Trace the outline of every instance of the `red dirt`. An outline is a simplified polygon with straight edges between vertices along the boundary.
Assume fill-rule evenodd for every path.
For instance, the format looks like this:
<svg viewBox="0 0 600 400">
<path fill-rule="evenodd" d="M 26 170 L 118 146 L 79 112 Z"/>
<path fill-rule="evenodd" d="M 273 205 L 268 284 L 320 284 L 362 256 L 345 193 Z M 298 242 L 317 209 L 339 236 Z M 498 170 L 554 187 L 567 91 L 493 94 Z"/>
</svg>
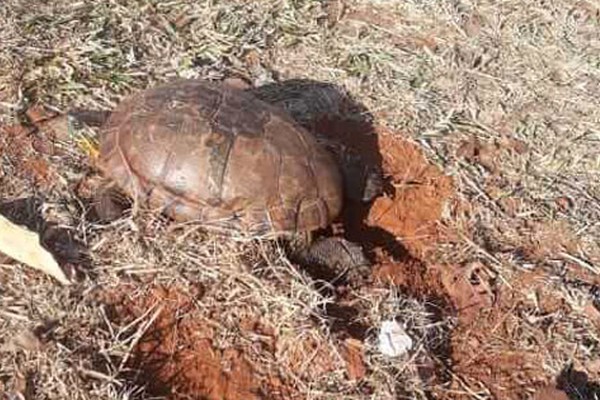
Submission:
<svg viewBox="0 0 600 400">
<path fill-rule="evenodd" d="M 534 396 L 533 400 L 569 400 L 568 395 L 563 391 L 555 388 L 551 386 L 540 389 Z"/>
<path fill-rule="evenodd" d="M 44 189 L 50 189 L 56 180 L 56 171 L 54 166 L 48 161 L 48 157 L 57 154 L 53 141 L 53 135 L 50 123 L 55 115 L 39 107 L 33 107 L 25 113 L 26 123 L 7 126 L 0 126 L 0 151 L 15 167 L 16 175 Z"/>
<path fill-rule="evenodd" d="M 394 188 L 392 195 L 378 198 L 372 206 L 367 219 L 369 225 L 381 228 L 395 235 L 409 251 L 414 256 L 420 258 L 426 256 L 427 250 L 431 248 L 439 238 L 439 233 L 437 225 L 441 217 L 444 205 L 453 193 L 453 186 L 450 177 L 446 176 L 436 167 L 428 163 L 416 146 L 387 132 L 381 132 L 379 138 L 379 144 L 383 157 L 383 165 L 386 173 L 392 177 L 392 184 Z"/>
<path fill-rule="evenodd" d="M 467 380 L 471 387 L 483 386 L 490 390 L 495 399 L 522 399 L 527 391 L 536 393 L 556 379 L 545 366 L 545 361 L 548 354 L 555 354 L 560 348 L 560 343 L 553 340 L 546 340 L 546 329 L 557 329 L 538 326 L 525 322 L 523 314 L 548 317 L 566 315 L 572 312 L 567 302 L 548 283 L 549 277 L 546 272 L 538 270 L 521 274 L 518 279 L 511 280 L 512 287 L 501 286 L 494 295 L 493 303 L 489 306 L 481 307 L 478 313 L 465 322 L 459 313 L 459 325 L 453 330 L 451 340 L 453 367 L 453 372 Z M 458 382 L 453 382 L 453 387 L 458 390 L 462 387 Z M 552 394 L 560 396 L 558 392 Z"/>
<path fill-rule="evenodd" d="M 423 258 L 441 237 L 437 226 L 445 206 L 452 196 L 454 190 L 451 178 L 443 174 L 440 169 L 428 162 L 416 145 L 401 136 L 381 127 L 374 128 L 369 124 L 348 120 L 334 120 L 324 118 L 316 125 L 316 131 L 342 143 L 348 148 L 359 153 L 367 163 L 381 167 L 387 179 L 385 194 L 376 199 L 368 209 L 358 204 L 348 204 L 345 211 L 344 222 L 350 235 L 363 242 L 382 242 L 374 236 L 374 231 L 385 232 L 387 241 L 400 242 L 412 257 Z"/>
<path fill-rule="evenodd" d="M 444 288 L 450 299 L 454 308 L 457 313 L 458 319 L 461 324 L 467 325 L 476 320 L 481 311 L 488 309 L 494 306 L 494 294 L 489 281 L 489 277 L 485 276 L 482 266 L 478 263 L 472 263 L 465 266 L 458 266 L 448 265 L 437 268 Z"/>
<path fill-rule="evenodd" d="M 453 373 L 474 389 L 482 383 L 496 398 L 509 399 L 523 398 L 525 388 L 545 387 L 551 379 L 543 368 L 543 354 L 552 352 L 552 343 L 530 343 L 528 347 L 521 347 L 519 318 L 516 310 L 525 307 L 528 301 L 522 293 L 535 293 L 541 313 L 569 312 L 563 301 L 547 291 L 543 274 L 522 274 L 512 288 L 502 287 L 494 293 L 492 280 L 479 264 L 457 265 L 440 265 L 432 261 L 431 252 L 447 238 L 440 224 L 445 208 L 454 201 L 452 180 L 427 161 L 416 145 L 397 134 L 354 121 L 334 121 L 325 119 L 318 122 L 315 130 L 327 133 L 361 154 L 367 161 L 381 166 L 388 180 L 386 192 L 369 207 L 353 203 L 346 208 L 342 221 L 344 232 L 350 240 L 361 242 L 372 254 L 375 264 L 372 275 L 377 284 L 395 285 L 422 299 L 434 300 L 455 311 L 458 323 L 449 338 L 449 353 L 445 355 Z M 139 298 L 130 298 L 130 287 L 121 287 L 103 295 L 104 302 L 113 306 L 113 320 L 125 326 L 155 305 L 165 307 L 136 345 L 127 364 L 134 370 L 142 371 L 143 376 L 130 376 L 135 382 L 147 384 L 148 393 L 174 399 L 263 399 L 294 398 L 296 392 L 278 376 L 249 358 L 243 348 L 216 348 L 212 324 L 194 312 L 193 298 L 177 287 L 157 286 Z M 29 181 L 52 183 L 54 167 L 44 158 L 53 147 L 43 136 L 34 135 L 36 129 L 14 126 L 1 128 L 0 153 L 4 152 Z M 570 252 L 576 245 L 576 239 L 561 233 L 562 227 L 531 222 L 514 228 L 525 241 L 523 250 L 533 259 L 546 257 L 560 247 Z M 331 371 L 334 364 L 326 352 L 317 352 L 319 356 L 306 367 L 306 355 L 319 347 L 319 343 L 307 341 L 296 346 L 297 354 L 288 354 L 289 367 L 297 376 L 321 374 Z M 341 349 L 350 379 L 359 380 L 368 375 L 362 343 L 354 338 L 345 341 Z M 496 168 L 488 152 L 496 151 L 497 147 L 488 149 L 469 142 L 461 150 L 462 156 L 491 170 Z M 277 339 L 269 329 L 254 321 L 241 321 L 240 329 L 253 331 L 268 338 L 261 351 L 273 355 L 277 353 Z M 38 109 L 27 114 L 32 123 L 41 124 L 49 122 Z M 588 310 L 589 317 L 600 325 L 600 314 L 593 306 Z M 452 388 L 462 392 L 465 387 L 455 379 L 451 383 Z M 468 209 L 471 205 L 459 203 L 458 208 Z M 510 143 L 518 151 L 522 150 L 519 144 Z"/>
<path fill-rule="evenodd" d="M 347 373 L 350 380 L 359 380 L 365 377 L 367 371 L 364 359 L 364 347 L 362 342 L 352 338 L 347 338 L 344 344 L 344 348 L 343 355 L 346 362 Z"/>
<path fill-rule="evenodd" d="M 452 199 L 454 189 L 451 178 L 443 174 L 440 169 L 428 162 L 417 146 L 405 138 L 382 127 L 374 127 L 368 123 L 358 123 L 354 120 L 324 118 L 317 123 L 315 130 L 342 144 L 351 150 L 359 153 L 365 162 L 381 168 L 386 179 L 385 192 L 369 206 L 353 203 L 346 204 L 343 217 L 344 230 L 349 240 L 359 242 L 369 251 L 373 253 L 374 265 L 373 276 L 376 281 L 390 283 L 410 290 L 411 294 L 421 297 L 425 296 L 442 297 L 443 287 L 438 273 L 420 260 L 426 260 L 429 254 L 443 239 L 444 234 L 439 225 L 444 208 Z"/>
<path fill-rule="evenodd" d="M 521 399 L 527 391 L 547 384 L 553 379 L 543 367 L 543 355 L 553 351 L 540 342 L 534 351 L 524 346 L 518 334 L 521 322 L 514 310 L 525 307 L 528 299 L 522 294 L 535 292 L 543 314 L 560 310 L 567 313 L 564 302 L 544 290 L 544 276 L 523 276 L 518 285 L 497 287 L 484 265 L 477 263 L 462 265 L 439 265 L 433 261 L 431 250 L 450 238 L 440 223 L 445 207 L 468 210 L 469 204 L 462 204 L 453 198 L 453 184 L 450 178 L 428 162 L 416 146 L 400 136 L 381 128 L 375 129 L 350 122 L 325 120 L 318 127 L 350 148 L 360 152 L 367 161 L 381 165 L 391 184 L 385 195 L 377 198 L 369 209 L 362 209 L 360 205 L 350 205 L 344 216 L 344 228 L 350 239 L 357 240 L 374 252 L 376 264 L 372 273 L 376 281 L 398 286 L 417 298 L 433 301 L 445 308 L 451 307 L 457 317 L 457 325 L 450 335 L 447 358 L 453 372 L 473 389 L 483 384 L 497 399 Z M 474 141 L 465 143 L 461 149 L 461 156 L 496 173 L 494 154 L 502 150 L 521 152 L 523 146 L 519 143 L 508 142 L 485 146 Z M 547 255 L 545 243 L 568 248 L 574 244 L 551 227 L 535 223 L 519 228 L 529 230 L 524 236 L 530 238 L 530 252 L 536 256 Z M 450 385 L 458 391 L 463 391 L 465 387 L 454 378 Z M 470 231 L 466 225 L 463 234 L 469 237 Z M 360 375 L 361 370 L 350 372 Z"/>
<path fill-rule="evenodd" d="M 477 325 L 470 328 L 464 325 L 457 327 L 452 335 L 452 350 L 453 372 L 466 381 L 471 388 L 484 387 L 490 391 L 495 399 L 521 399 L 526 390 L 548 383 L 552 378 L 544 368 L 544 356 L 542 352 L 525 349 L 520 347 L 520 338 L 513 336 L 512 332 L 518 330 L 519 322 L 511 318 L 509 309 L 503 308 L 501 312 L 496 312 L 485 318 L 480 318 L 476 323 Z M 457 381 L 452 381 L 452 388 L 459 390 L 462 385 Z"/>
<path fill-rule="evenodd" d="M 42 186 L 52 184 L 51 174 L 50 165 L 44 157 L 44 154 L 38 151 L 33 145 L 34 129 L 18 125 L 13 126 L 0 127 L 0 153 L 5 155 L 15 167 L 15 170 L 19 177 L 31 182 Z"/>
<path fill-rule="evenodd" d="M 239 400 L 293 398 L 293 391 L 284 385 L 277 376 L 260 374 L 246 357 L 243 350 L 234 348 L 217 349 L 213 341 L 214 330 L 209 321 L 194 311 L 193 302 L 194 298 L 178 287 L 154 286 L 150 291 L 135 299 L 129 297 L 130 288 L 122 287 L 102 295 L 103 301 L 113 307 L 113 320 L 124 325 L 141 316 L 154 306 L 163 307 L 159 315 L 144 333 L 135 347 L 128 364 L 133 370 L 142 372 L 142 376 L 130 378 L 145 386 L 150 395 L 165 396 L 169 399 L 196 399 L 211 400 L 224 399 Z"/>
</svg>

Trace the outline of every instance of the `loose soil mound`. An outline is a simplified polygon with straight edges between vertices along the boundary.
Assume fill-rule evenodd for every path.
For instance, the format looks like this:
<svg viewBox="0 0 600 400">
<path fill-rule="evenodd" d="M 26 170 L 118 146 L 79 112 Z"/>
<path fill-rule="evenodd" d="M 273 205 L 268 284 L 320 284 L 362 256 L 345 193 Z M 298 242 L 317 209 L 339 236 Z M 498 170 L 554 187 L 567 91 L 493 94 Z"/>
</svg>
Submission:
<svg viewBox="0 0 600 400">
<path fill-rule="evenodd" d="M 392 234 L 407 248 L 410 254 L 416 257 L 423 257 L 430 248 L 435 245 L 439 238 L 438 225 L 444 208 L 453 192 L 452 181 L 436 167 L 428 163 L 415 145 L 394 136 L 389 132 L 381 132 L 379 136 L 379 147 L 383 157 L 385 171 L 392 179 L 393 190 L 391 194 L 378 198 L 371 208 L 367 218 L 368 225 L 383 229 Z"/>
<path fill-rule="evenodd" d="M 188 294 L 181 287 L 156 285 L 135 297 L 131 296 L 131 288 L 124 286 L 103 294 L 104 302 L 110 305 L 112 310 L 111 317 L 114 322 L 124 326 L 140 318 L 144 321 L 151 319 L 151 324 L 140 331 L 140 336 L 127 363 L 131 371 L 129 379 L 145 388 L 147 394 L 154 396 L 162 396 L 169 399 L 198 399 L 215 400 L 220 399 L 245 400 L 293 398 L 293 391 L 283 385 L 278 377 L 259 373 L 240 350 L 230 348 L 221 350 L 215 344 L 215 326 L 198 312 L 193 303 L 201 299 Z"/>
<path fill-rule="evenodd" d="M 430 252 L 442 241 L 442 233 L 439 226 L 443 211 L 452 199 L 453 185 L 451 178 L 443 174 L 440 169 L 428 162 L 416 145 L 397 133 L 367 123 L 341 119 L 325 118 L 318 123 L 316 130 L 356 152 L 368 163 L 382 169 L 385 178 L 384 193 L 368 205 L 353 203 L 347 204 L 342 219 L 345 233 L 349 240 L 358 242 L 371 254 L 374 265 L 373 276 L 375 280 L 390 283 L 410 290 L 419 296 L 434 293 L 440 294 L 440 288 L 435 281 L 427 283 L 427 270 L 424 263 Z"/>
<path fill-rule="evenodd" d="M 400 242 L 412 257 L 423 257 L 430 248 L 434 246 L 439 234 L 437 226 L 445 206 L 453 192 L 452 178 L 443 174 L 440 169 L 428 162 L 416 145 L 403 138 L 400 134 L 389 131 L 381 127 L 376 128 L 366 123 L 360 123 L 350 120 L 336 120 L 327 118 L 320 121 L 316 130 L 338 141 L 351 150 L 359 153 L 365 161 L 382 169 L 386 178 L 384 195 L 379 197 L 369 206 L 350 204 L 345 210 L 344 221 L 349 231 L 349 236 L 364 242 L 381 241 L 381 236 L 386 236 L 389 242 Z"/>
</svg>

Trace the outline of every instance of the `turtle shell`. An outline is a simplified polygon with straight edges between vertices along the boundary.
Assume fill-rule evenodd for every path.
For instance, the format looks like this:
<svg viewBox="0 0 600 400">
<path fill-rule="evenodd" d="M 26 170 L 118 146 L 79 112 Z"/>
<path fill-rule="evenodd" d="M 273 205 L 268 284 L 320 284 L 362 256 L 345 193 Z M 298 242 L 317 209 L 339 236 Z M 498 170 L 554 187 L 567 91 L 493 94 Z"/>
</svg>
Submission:
<svg viewBox="0 0 600 400">
<path fill-rule="evenodd" d="M 136 201 L 163 212 L 178 221 L 195 220 L 209 227 L 258 234 L 310 231 L 327 226 L 340 213 L 342 205 L 342 178 L 334 158 L 319 144 L 314 136 L 291 119 L 285 112 L 258 99 L 248 92 L 220 83 L 196 80 L 179 80 L 140 92 L 125 99 L 116 108 L 102 128 L 99 164 L 104 173 Z"/>
</svg>

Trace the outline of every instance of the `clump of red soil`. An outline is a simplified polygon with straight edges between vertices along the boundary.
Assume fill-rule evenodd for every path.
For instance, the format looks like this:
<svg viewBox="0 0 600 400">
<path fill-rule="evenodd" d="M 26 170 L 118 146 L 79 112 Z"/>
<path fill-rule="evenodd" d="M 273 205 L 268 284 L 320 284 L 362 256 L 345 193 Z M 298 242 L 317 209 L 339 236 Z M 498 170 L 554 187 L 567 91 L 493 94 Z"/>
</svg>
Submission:
<svg viewBox="0 0 600 400">
<path fill-rule="evenodd" d="M 518 281 L 513 281 L 513 288 L 503 288 L 496 294 L 480 292 L 478 299 L 481 303 L 470 312 L 462 313 L 468 315 L 467 319 L 461 320 L 462 314 L 459 314 L 459 324 L 454 330 L 451 338 L 452 344 L 453 371 L 468 380 L 471 387 L 483 384 L 497 399 L 515 399 L 524 398 L 525 393 L 535 388 L 548 384 L 552 379 L 544 365 L 545 357 L 552 352 L 553 341 L 538 340 L 544 336 L 544 332 L 531 326 L 524 331 L 519 314 L 525 312 L 528 300 L 525 294 L 536 296 L 540 315 L 567 313 L 568 309 L 564 303 L 547 285 L 547 278 L 543 272 L 530 272 L 522 275 Z M 489 287 L 482 277 L 479 285 Z M 459 382 L 454 382 L 455 389 L 460 387 Z"/>
<path fill-rule="evenodd" d="M 469 206 L 458 203 L 453 197 L 454 188 L 452 180 L 439 169 L 428 162 L 416 145 L 388 130 L 350 121 L 325 119 L 317 125 L 317 130 L 342 143 L 346 147 L 356 151 L 369 163 L 381 166 L 387 180 L 385 193 L 368 206 L 357 204 L 348 204 L 343 217 L 344 233 L 351 240 L 357 241 L 373 253 L 375 264 L 372 275 L 376 281 L 398 286 L 413 296 L 434 303 L 445 311 L 453 311 L 457 318 L 457 325 L 449 335 L 443 354 L 438 354 L 461 380 L 451 379 L 450 386 L 461 392 L 465 383 L 473 389 L 482 384 L 498 398 L 521 398 L 527 390 L 547 384 L 551 378 L 543 367 L 543 352 L 551 350 L 527 351 L 518 335 L 520 322 L 514 314 L 515 308 L 522 307 L 526 299 L 519 295 L 518 290 L 505 288 L 499 292 L 483 265 L 475 262 L 464 265 L 440 265 L 433 261 L 432 250 L 449 238 L 440 223 L 446 205 Z M 537 293 L 548 313 L 562 307 L 547 296 Z M 525 292 L 542 287 L 537 281 L 524 279 L 520 285 L 528 283 Z M 476 161 L 492 165 L 487 154 L 475 152 Z"/>
<path fill-rule="evenodd" d="M 49 190 L 56 186 L 61 180 L 58 172 L 63 166 L 56 163 L 56 156 L 66 156 L 64 149 L 57 145 L 58 139 L 63 140 L 68 134 L 67 130 L 66 119 L 40 106 L 33 106 L 20 117 L 20 122 L 12 125 L 0 125 L 0 152 L 11 167 L 11 174 L 28 182 L 43 190 Z M 0 178 L 4 171 L 0 171 Z"/>
<path fill-rule="evenodd" d="M 50 185 L 53 179 L 50 163 L 44 158 L 49 152 L 49 142 L 43 137 L 36 134 L 36 127 L 32 125 L 29 126 L 16 124 L 11 126 L 0 126 L 0 152 L 14 167 L 14 174 L 42 187 Z"/>
<path fill-rule="evenodd" d="M 220 349 L 214 345 L 214 326 L 193 309 L 194 296 L 186 294 L 185 289 L 175 286 L 156 286 L 134 298 L 129 296 L 129 287 L 122 287 L 103 294 L 104 302 L 112 306 L 112 320 L 124 326 L 147 313 L 146 319 L 155 318 L 145 330 L 133 349 L 131 357 L 127 363 L 133 373 L 128 378 L 146 388 L 148 394 L 154 396 L 163 396 L 169 399 L 192 399 L 215 400 L 220 399 L 245 400 L 294 398 L 293 392 L 281 382 L 277 376 L 261 373 L 255 369 L 255 365 L 247 359 L 243 349 L 232 348 Z"/>
<path fill-rule="evenodd" d="M 389 132 L 384 131 L 379 134 L 379 148 L 383 157 L 383 164 L 384 170 L 388 176 L 392 177 L 393 192 L 379 198 L 373 204 L 367 217 L 367 223 L 385 230 L 399 239 L 414 257 L 422 257 L 436 242 L 439 237 L 438 224 L 445 204 L 453 193 L 453 187 L 451 178 L 445 175 L 436 167 L 427 162 L 423 155 L 414 144 L 394 136 Z"/>
<path fill-rule="evenodd" d="M 349 235 L 363 242 L 400 242 L 412 257 L 423 258 L 439 238 L 438 224 L 444 208 L 454 191 L 451 178 L 441 172 L 439 168 L 429 163 L 416 145 L 400 135 L 381 127 L 374 127 L 368 123 L 361 123 L 353 120 L 323 119 L 317 124 L 316 131 L 341 143 L 347 148 L 359 154 L 368 165 L 380 167 L 384 174 L 386 181 L 383 195 L 378 197 L 371 205 L 347 204 L 344 216 L 344 223 Z M 384 241 L 380 236 L 387 236 Z"/>
<path fill-rule="evenodd" d="M 371 123 L 352 120 L 325 118 L 317 122 L 315 130 L 359 154 L 365 163 L 379 167 L 385 178 L 384 193 L 369 204 L 347 203 L 342 217 L 345 233 L 348 239 L 362 244 L 368 252 L 372 253 L 375 262 L 374 279 L 414 289 L 415 294 L 434 294 L 439 297 L 441 284 L 435 285 L 439 280 L 431 273 L 423 262 L 443 237 L 439 225 L 445 205 L 451 200 L 454 190 L 452 180 L 437 167 L 429 163 L 417 146 L 405 138 L 382 127 L 375 127 Z"/>
</svg>

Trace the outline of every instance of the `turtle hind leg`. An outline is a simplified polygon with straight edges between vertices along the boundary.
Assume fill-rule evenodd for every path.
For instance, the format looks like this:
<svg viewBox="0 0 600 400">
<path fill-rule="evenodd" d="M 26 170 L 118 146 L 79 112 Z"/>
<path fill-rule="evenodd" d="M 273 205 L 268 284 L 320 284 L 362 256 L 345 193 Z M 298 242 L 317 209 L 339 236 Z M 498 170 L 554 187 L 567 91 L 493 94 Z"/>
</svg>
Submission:
<svg viewBox="0 0 600 400">
<path fill-rule="evenodd" d="M 370 271 L 371 264 L 360 245 L 338 237 L 327 237 L 317 239 L 309 245 L 297 251 L 294 257 L 296 262 L 300 264 L 314 279 L 318 279 L 326 281 L 335 286 L 342 285 L 351 284 L 362 281 Z"/>
<path fill-rule="evenodd" d="M 93 208 L 96 216 L 99 221 L 108 222 L 114 221 L 122 217 L 127 209 L 130 208 L 130 202 L 122 192 L 113 184 L 109 183 L 105 183 L 100 186 L 93 196 Z"/>
</svg>

